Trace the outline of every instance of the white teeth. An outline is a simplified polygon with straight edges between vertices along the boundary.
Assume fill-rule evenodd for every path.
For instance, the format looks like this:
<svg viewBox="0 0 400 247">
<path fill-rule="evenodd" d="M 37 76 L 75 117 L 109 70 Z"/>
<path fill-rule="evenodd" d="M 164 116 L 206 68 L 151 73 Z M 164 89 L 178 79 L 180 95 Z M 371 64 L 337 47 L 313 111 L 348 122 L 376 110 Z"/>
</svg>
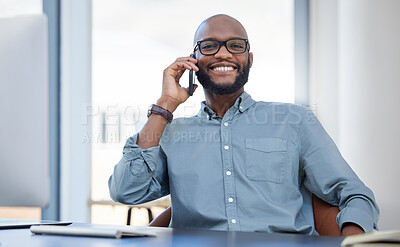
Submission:
<svg viewBox="0 0 400 247">
<path fill-rule="evenodd" d="M 216 67 L 212 69 L 215 71 L 232 71 L 235 69 L 232 67 Z"/>
</svg>

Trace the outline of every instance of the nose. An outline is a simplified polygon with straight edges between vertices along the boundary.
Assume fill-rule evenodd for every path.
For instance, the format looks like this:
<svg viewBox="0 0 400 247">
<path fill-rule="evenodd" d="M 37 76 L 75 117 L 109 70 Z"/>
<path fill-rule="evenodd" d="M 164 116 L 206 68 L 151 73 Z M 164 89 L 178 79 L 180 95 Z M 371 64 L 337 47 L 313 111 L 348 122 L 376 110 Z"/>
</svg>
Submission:
<svg viewBox="0 0 400 247">
<path fill-rule="evenodd" d="M 227 49 L 225 45 L 223 45 L 219 48 L 221 49 L 214 55 L 216 59 L 217 58 L 222 59 L 227 59 L 232 57 L 232 53 L 230 53 Z"/>
</svg>

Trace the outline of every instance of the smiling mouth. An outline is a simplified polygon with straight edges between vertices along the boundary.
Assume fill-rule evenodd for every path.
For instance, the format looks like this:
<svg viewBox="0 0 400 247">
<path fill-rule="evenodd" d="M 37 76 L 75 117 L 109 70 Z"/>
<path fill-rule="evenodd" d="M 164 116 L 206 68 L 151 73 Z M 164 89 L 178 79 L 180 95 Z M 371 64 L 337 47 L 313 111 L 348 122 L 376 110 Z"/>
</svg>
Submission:
<svg viewBox="0 0 400 247">
<path fill-rule="evenodd" d="M 209 68 L 213 71 L 221 72 L 234 71 L 236 68 L 232 66 L 216 66 Z"/>
</svg>

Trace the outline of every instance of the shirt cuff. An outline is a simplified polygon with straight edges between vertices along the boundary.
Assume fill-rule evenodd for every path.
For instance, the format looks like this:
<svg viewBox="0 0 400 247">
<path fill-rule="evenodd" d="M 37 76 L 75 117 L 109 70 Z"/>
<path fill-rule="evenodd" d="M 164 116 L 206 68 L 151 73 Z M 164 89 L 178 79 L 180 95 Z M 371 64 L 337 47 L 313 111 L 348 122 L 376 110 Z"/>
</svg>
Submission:
<svg viewBox="0 0 400 247">
<path fill-rule="evenodd" d="M 342 210 L 341 210 L 337 217 L 337 222 L 341 232 L 345 223 L 352 223 L 356 224 L 362 228 L 365 232 L 370 232 L 377 228 L 376 224 L 369 213 L 359 208 L 353 208 L 349 207 Z"/>
</svg>

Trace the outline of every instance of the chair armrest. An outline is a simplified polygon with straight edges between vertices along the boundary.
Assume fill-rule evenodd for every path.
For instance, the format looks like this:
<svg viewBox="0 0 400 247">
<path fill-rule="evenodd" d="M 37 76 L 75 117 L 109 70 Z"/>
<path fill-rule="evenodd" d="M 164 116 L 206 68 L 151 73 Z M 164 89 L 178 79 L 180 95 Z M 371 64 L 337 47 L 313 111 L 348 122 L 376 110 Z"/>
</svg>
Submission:
<svg viewBox="0 0 400 247">
<path fill-rule="evenodd" d="M 171 218 L 171 207 L 169 207 L 165 210 L 152 221 L 150 222 L 148 226 L 157 227 L 169 227 L 170 222 Z"/>
</svg>

